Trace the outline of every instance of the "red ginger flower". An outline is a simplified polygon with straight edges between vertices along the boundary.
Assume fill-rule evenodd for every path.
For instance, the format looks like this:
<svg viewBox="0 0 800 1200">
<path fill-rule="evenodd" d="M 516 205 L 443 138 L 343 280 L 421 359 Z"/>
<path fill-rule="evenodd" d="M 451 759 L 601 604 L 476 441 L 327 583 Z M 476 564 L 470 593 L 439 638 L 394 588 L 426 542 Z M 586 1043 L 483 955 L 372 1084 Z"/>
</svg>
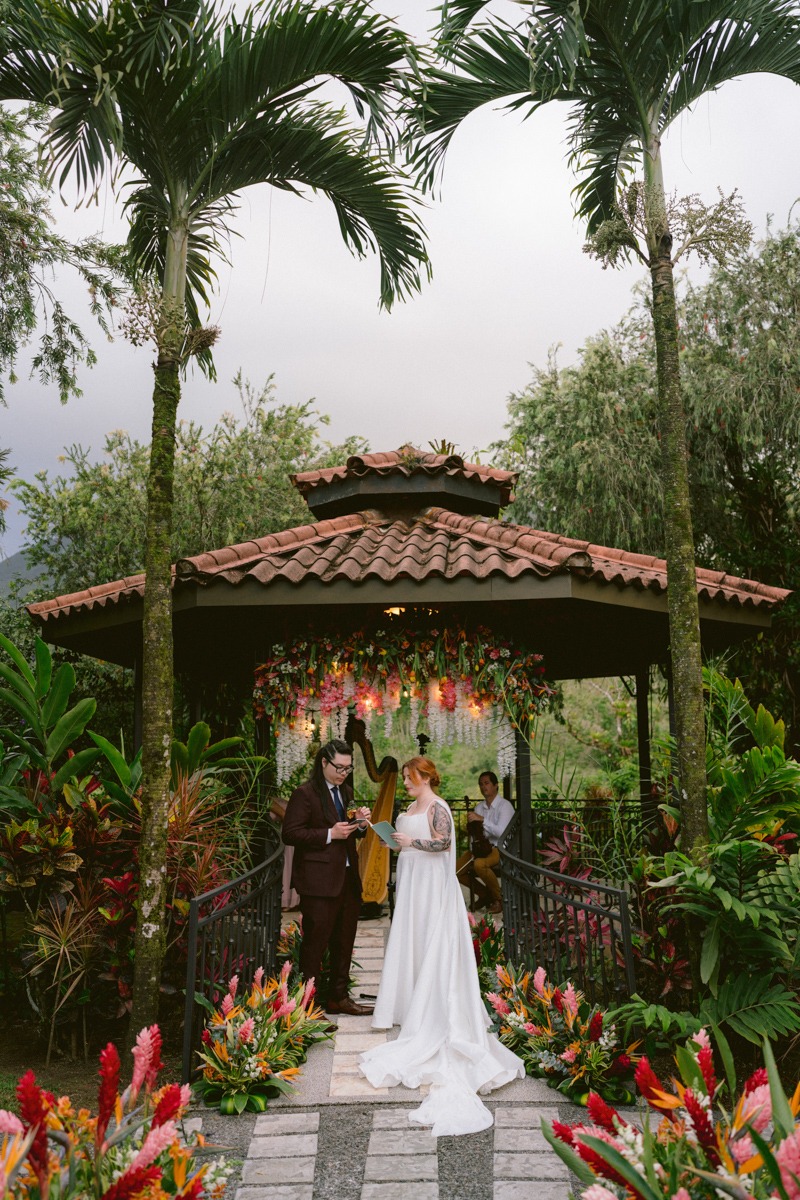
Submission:
<svg viewBox="0 0 800 1200">
<path fill-rule="evenodd" d="M 180 1084 L 170 1084 L 163 1091 L 156 1107 L 153 1118 L 151 1128 L 156 1128 L 176 1118 L 182 1106 L 182 1090 Z"/>
<path fill-rule="evenodd" d="M 640 1092 L 652 1108 L 667 1115 L 671 1121 L 675 1122 L 675 1115 L 671 1108 L 667 1107 L 656 1092 L 665 1092 L 664 1086 L 653 1071 L 646 1056 L 643 1056 L 637 1066 L 634 1076 L 635 1081 Z"/>
<path fill-rule="evenodd" d="M 622 1186 L 628 1190 L 628 1194 L 636 1200 L 643 1200 L 642 1194 L 626 1181 L 623 1176 L 607 1163 L 595 1149 L 589 1147 L 580 1141 L 580 1133 L 589 1134 L 619 1149 L 619 1142 L 604 1130 L 596 1128 L 576 1130 L 574 1146 L 582 1160 L 587 1163 L 596 1175 L 611 1182 Z"/>
<path fill-rule="evenodd" d="M 570 1146 L 574 1145 L 574 1139 L 572 1127 L 558 1121 L 552 1121 L 553 1134 L 561 1141 Z"/>
<path fill-rule="evenodd" d="M 769 1081 L 767 1070 L 763 1067 L 759 1067 L 750 1077 L 744 1085 L 744 1095 L 748 1095 L 758 1087 L 767 1085 Z"/>
<path fill-rule="evenodd" d="M 100 1070 L 100 1085 L 98 1095 L 98 1113 L 96 1131 L 96 1142 L 99 1146 L 104 1140 L 106 1131 L 115 1107 L 118 1093 L 120 1070 L 121 1065 L 118 1053 L 114 1044 L 109 1042 L 99 1056 Z"/>
<path fill-rule="evenodd" d="M 36 1083 L 34 1071 L 28 1070 L 19 1080 L 16 1089 L 16 1094 L 19 1106 L 20 1117 L 27 1131 L 35 1128 L 36 1132 L 28 1156 L 29 1163 L 39 1181 L 40 1190 L 43 1195 L 47 1190 L 48 1170 L 48 1150 L 46 1120 L 49 1105 L 46 1096 Z"/>
<path fill-rule="evenodd" d="M 686 1089 L 683 1096 L 683 1105 L 690 1117 L 699 1142 L 713 1166 L 720 1166 L 720 1160 L 717 1150 L 714 1129 L 707 1110 L 703 1107 L 695 1093 L 690 1089 Z"/>
<path fill-rule="evenodd" d="M 717 1087 L 717 1082 L 713 1062 L 713 1053 L 710 1047 L 702 1047 L 698 1052 L 696 1056 L 706 1088 L 707 1093 L 710 1098 L 713 1098 Z"/>
<path fill-rule="evenodd" d="M 609 1105 L 595 1092 L 590 1092 L 587 1103 L 588 1112 L 595 1124 L 613 1134 L 617 1132 L 618 1127 L 614 1123 L 615 1118 L 620 1126 L 628 1125 L 619 1115 L 614 1108 Z"/>
<path fill-rule="evenodd" d="M 591 1018 L 588 1031 L 590 1041 L 595 1042 L 599 1041 L 602 1034 L 603 1026 L 603 1013 L 598 1009 Z"/>
<path fill-rule="evenodd" d="M 556 987 L 553 992 L 552 1001 L 554 1006 L 560 1014 L 561 1012 L 562 1014 L 564 1005 L 562 993 L 558 987 Z"/>
<path fill-rule="evenodd" d="M 162 1174 L 160 1167 L 154 1165 L 144 1168 L 140 1168 L 122 1175 L 102 1196 L 100 1200 L 131 1200 L 135 1197 L 145 1192 L 161 1180 Z"/>
</svg>

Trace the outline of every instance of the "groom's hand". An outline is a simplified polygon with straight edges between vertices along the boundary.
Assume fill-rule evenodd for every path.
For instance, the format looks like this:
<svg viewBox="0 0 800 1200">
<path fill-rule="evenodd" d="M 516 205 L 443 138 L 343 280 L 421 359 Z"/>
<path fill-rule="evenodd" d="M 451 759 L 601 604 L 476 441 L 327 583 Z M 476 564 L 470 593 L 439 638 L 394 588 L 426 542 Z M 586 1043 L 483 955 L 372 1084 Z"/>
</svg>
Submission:
<svg viewBox="0 0 800 1200">
<path fill-rule="evenodd" d="M 346 821 L 342 822 L 338 822 L 330 827 L 331 840 L 345 840 L 354 832 L 352 824 Z"/>
</svg>

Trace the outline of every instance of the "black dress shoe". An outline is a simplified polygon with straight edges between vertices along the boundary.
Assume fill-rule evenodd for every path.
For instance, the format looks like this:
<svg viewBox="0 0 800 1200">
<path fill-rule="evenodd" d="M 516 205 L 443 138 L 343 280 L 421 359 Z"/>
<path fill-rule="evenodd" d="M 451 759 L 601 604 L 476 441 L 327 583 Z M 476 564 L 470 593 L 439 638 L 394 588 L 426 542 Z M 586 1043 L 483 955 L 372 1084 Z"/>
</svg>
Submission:
<svg viewBox="0 0 800 1200">
<path fill-rule="evenodd" d="M 326 1012 L 330 1014 L 341 1014 L 357 1016 L 370 1015 L 374 1012 L 374 1006 L 370 1005 L 362 1005 L 357 1003 L 348 996 L 335 1000 L 329 1000 L 326 1005 Z"/>
</svg>

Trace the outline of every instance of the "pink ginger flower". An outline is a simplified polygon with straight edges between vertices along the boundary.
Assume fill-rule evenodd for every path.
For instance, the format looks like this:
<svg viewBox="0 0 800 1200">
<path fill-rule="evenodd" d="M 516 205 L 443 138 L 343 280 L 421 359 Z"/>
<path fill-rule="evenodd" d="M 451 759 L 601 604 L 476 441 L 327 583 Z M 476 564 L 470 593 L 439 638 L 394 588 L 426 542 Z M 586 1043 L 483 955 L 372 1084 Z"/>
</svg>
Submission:
<svg viewBox="0 0 800 1200">
<path fill-rule="evenodd" d="M 498 1015 L 504 1016 L 511 1012 L 509 1004 L 497 994 L 489 992 L 487 994 L 487 998 L 492 1005 Z"/>
<path fill-rule="evenodd" d="M 227 1018 L 235 1006 L 234 1002 L 230 994 L 226 994 L 223 998 L 220 1008 L 224 1016 Z"/>
<path fill-rule="evenodd" d="M 8 1134 L 13 1136 L 24 1133 L 24 1127 L 22 1123 L 16 1115 L 7 1110 L 0 1110 L 0 1134 L 4 1135 Z M 2 1190 L 0 1190 L 0 1195 L 2 1195 Z"/>
<path fill-rule="evenodd" d="M 157 1127 L 151 1128 L 145 1139 L 141 1148 L 125 1174 L 129 1173 L 148 1166 L 156 1160 L 177 1138 L 177 1126 L 175 1120 L 170 1120 Z"/>
<path fill-rule="evenodd" d="M 162 1042 L 159 1027 L 156 1025 L 142 1029 L 137 1036 L 135 1045 L 132 1050 L 134 1061 L 133 1075 L 129 1090 L 129 1103 L 134 1102 L 143 1084 L 146 1083 L 151 1088 L 155 1085 L 157 1073 L 162 1067 L 160 1056 Z"/>
<path fill-rule="evenodd" d="M 313 977 L 306 982 L 301 1002 L 301 1007 L 306 1010 L 316 992 L 315 982 Z"/>
<path fill-rule="evenodd" d="M 745 1134 L 729 1142 L 729 1148 L 735 1161 L 740 1165 L 747 1161 L 756 1152 L 751 1138 L 749 1134 Z"/>
<path fill-rule="evenodd" d="M 593 1184 L 582 1193 L 582 1200 L 617 1200 L 617 1195 L 601 1184 Z"/>
<path fill-rule="evenodd" d="M 707 1031 L 704 1027 L 694 1035 L 692 1039 L 699 1047 L 706 1049 L 710 1049 L 710 1039 Z"/>
<path fill-rule="evenodd" d="M 289 999 L 282 1004 L 275 1012 L 275 1018 L 281 1018 L 290 1014 L 294 1011 L 297 1005 L 295 999 Z"/>
<path fill-rule="evenodd" d="M 228 987 L 229 993 L 231 997 L 235 997 L 238 986 L 239 980 L 239 975 L 233 975 L 230 980 Z"/>
<path fill-rule="evenodd" d="M 578 999 L 573 984 L 569 982 L 563 994 L 564 1005 L 567 1010 L 573 1017 L 577 1015 L 578 1011 Z"/>
<path fill-rule="evenodd" d="M 284 986 L 291 972 L 292 966 L 291 960 L 287 959 L 282 968 L 280 976 L 281 981 Z"/>
<path fill-rule="evenodd" d="M 561 1060 L 569 1064 L 573 1063 L 577 1057 L 577 1053 L 575 1049 L 570 1047 L 559 1056 Z"/>
<path fill-rule="evenodd" d="M 254 977 L 254 983 L 256 987 L 261 988 L 264 975 L 264 967 L 259 967 L 256 971 Z"/>
<path fill-rule="evenodd" d="M 478 924 L 477 920 L 475 916 L 472 912 L 468 912 L 468 919 L 470 926 L 474 928 Z"/>
<path fill-rule="evenodd" d="M 542 1031 L 538 1026 L 531 1022 L 526 1022 L 523 1027 L 526 1033 L 532 1036 L 536 1036 L 540 1035 Z"/>
<path fill-rule="evenodd" d="M 533 982 L 535 990 L 539 996 L 543 996 L 547 977 L 545 968 L 540 966 L 535 972 Z"/>
<path fill-rule="evenodd" d="M 757 1086 L 742 1098 L 741 1105 L 741 1115 L 742 1123 L 747 1123 L 758 1133 L 762 1133 L 772 1118 L 770 1088 L 768 1083 Z"/>
<path fill-rule="evenodd" d="M 775 1154 L 781 1173 L 781 1180 L 789 1200 L 800 1200 L 800 1128 L 796 1130 L 781 1142 Z"/>
<path fill-rule="evenodd" d="M 691 1200 L 691 1197 L 686 1188 L 680 1187 L 678 1191 L 674 1195 L 671 1200 Z"/>
<path fill-rule="evenodd" d="M 238 1033 L 238 1041 L 240 1045 L 245 1045 L 251 1042 L 253 1038 L 255 1022 L 252 1017 L 246 1020 L 241 1026 Z"/>
</svg>

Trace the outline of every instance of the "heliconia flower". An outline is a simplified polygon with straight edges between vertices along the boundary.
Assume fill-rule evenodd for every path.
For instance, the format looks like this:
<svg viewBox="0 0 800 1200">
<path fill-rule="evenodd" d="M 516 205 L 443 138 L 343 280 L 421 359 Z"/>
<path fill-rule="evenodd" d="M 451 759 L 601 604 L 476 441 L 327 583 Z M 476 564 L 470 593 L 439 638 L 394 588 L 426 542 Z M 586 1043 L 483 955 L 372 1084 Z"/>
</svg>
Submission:
<svg viewBox="0 0 800 1200">
<path fill-rule="evenodd" d="M 182 1090 L 179 1084 L 172 1084 L 164 1089 L 154 1112 L 151 1129 L 155 1129 L 164 1125 L 169 1121 L 174 1121 L 182 1107 Z"/>
<path fill-rule="evenodd" d="M 235 997 L 238 986 L 239 980 L 239 975 L 233 975 L 229 982 L 228 989 L 230 997 Z"/>
<path fill-rule="evenodd" d="M 130 1198 L 146 1192 L 152 1185 L 160 1181 L 162 1173 L 160 1168 L 155 1165 L 134 1171 L 128 1170 L 121 1176 L 102 1195 L 101 1200 L 130 1200 Z"/>
<path fill-rule="evenodd" d="M 96 1129 L 96 1142 L 98 1146 L 103 1143 L 107 1129 L 117 1101 L 121 1065 L 117 1050 L 113 1043 L 109 1042 L 99 1055 L 100 1075 L 100 1083 L 98 1095 L 98 1113 Z"/>
<path fill-rule="evenodd" d="M 501 997 L 495 993 L 489 992 L 486 997 L 492 1005 L 498 1015 L 502 1016 L 506 1015 L 511 1011 L 508 1003 Z"/>
<path fill-rule="evenodd" d="M 254 982 L 256 986 L 260 988 L 262 984 L 263 977 L 265 972 L 263 967 L 259 967 L 256 971 L 254 977 Z"/>
<path fill-rule="evenodd" d="M 177 1136 L 177 1127 L 174 1120 L 168 1120 L 163 1125 L 157 1126 L 153 1125 L 147 1135 L 139 1151 L 133 1160 L 128 1170 L 131 1172 L 150 1165 L 167 1149 Z"/>
<path fill-rule="evenodd" d="M 750 1077 L 746 1082 L 744 1086 L 744 1095 L 747 1095 L 758 1087 L 768 1084 L 768 1074 L 766 1068 L 760 1066 Z"/>
<path fill-rule="evenodd" d="M 603 1026 L 603 1013 L 598 1009 L 592 1016 L 589 1025 L 588 1033 L 590 1041 L 595 1042 L 599 1041 L 602 1034 Z"/>
<path fill-rule="evenodd" d="M 703 1028 L 693 1035 L 692 1040 L 703 1049 L 710 1049 L 710 1041 L 707 1029 Z"/>
<path fill-rule="evenodd" d="M 693 1127 L 699 1142 L 713 1166 L 720 1166 L 720 1159 L 717 1151 L 716 1138 L 713 1125 L 708 1113 L 693 1090 L 687 1088 L 683 1095 L 683 1104 L 686 1111 L 691 1118 Z"/>
<path fill-rule="evenodd" d="M 554 990 L 552 998 L 553 1004 L 556 1009 L 559 1013 L 563 1013 L 564 1003 L 563 995 L 557 986 Z"/>
<path fill-rule="evenodd" d="M 35 1130 L 28 1156 L 29 1163 L 40 1181 L 40 1190 L 44 1191 L 48 1173 L 48 1152 L 46 1122 L 48 1107 L 44 1094 L 36 1083 L 35 1075 L 32 1070 L 28 1070 L 17 1083 L 16 1092 L 21 1120 L 27 1130 Z"/>
<path fill-rule="evenodd" d="M 782 1141 L 774 1153 L 780 1169 L 782 1183 L 789 1200 L 800 1200 L 800 1136 L 800 1128 L 796 1130 Z"/>
<path fill-rule="evenodd" d="M 230 994 L 226 994 L 223 998 L 220 1007 L 223 1014 L 227 1017 L 235 1007 L 234 1002 Z"/>
<path fill-rule="evenodd" d="M 534 974 L 533 983 L 535 990 L 539 996 L 543 996 L 547 977 L 545 968 L 540 966 L 537 969 Z"/>
<path fill-rule="evenodd" d="M 578 999 L 572 982 L 569 982 L 563 993 L 564 1006 L 571 1015 L 576 1016 L 578 1012 Z"/>
<path fill-rule="evenodd" d="M 238 1038 L 239 1045 L 245 1045 L 252 1041 L 254 1032 L 255 1022 L 253 1018 L 249 1018 L 239 1027 Z"/>
<path fill-rule="evenodd" d="M 627 1124 L 612 1107 L 607 1104 L 598 1094 L 592 1091 L 588 1094 L 587 1109 L 592 1119 L 595 1124 L 611 1133 L 616 1133 L 619 1126 L 626 1126 Z"/>
<path fill-rule="evenodd" d="M 600 1184 L 592 1184 L 589 1188 L 582 1192 L 582 1200 L 617 1200 L 617 1196 L 604 1186 Z"/>
<path fill-rule="evenodd" d="M 714 1069 L 713 1058 L 713 1053 L 709 1044 L 700 1048 L 696 1056 L 706 1088 L 707 1093 L 709 1097 L 713 1098 L 717 1088 L 717 1081 Z"/>
<path fill-rule="evenodd" d="M 14 1136 L 24 1132 L 24 1127 L 22 1123 L 16 1115 L 7 1110 L 0 1110 L 0 1134 L 4 1135 L 7 1134 Z M 0 1189 L 0 1196 L 2 1192 Z"/>
</svg>

